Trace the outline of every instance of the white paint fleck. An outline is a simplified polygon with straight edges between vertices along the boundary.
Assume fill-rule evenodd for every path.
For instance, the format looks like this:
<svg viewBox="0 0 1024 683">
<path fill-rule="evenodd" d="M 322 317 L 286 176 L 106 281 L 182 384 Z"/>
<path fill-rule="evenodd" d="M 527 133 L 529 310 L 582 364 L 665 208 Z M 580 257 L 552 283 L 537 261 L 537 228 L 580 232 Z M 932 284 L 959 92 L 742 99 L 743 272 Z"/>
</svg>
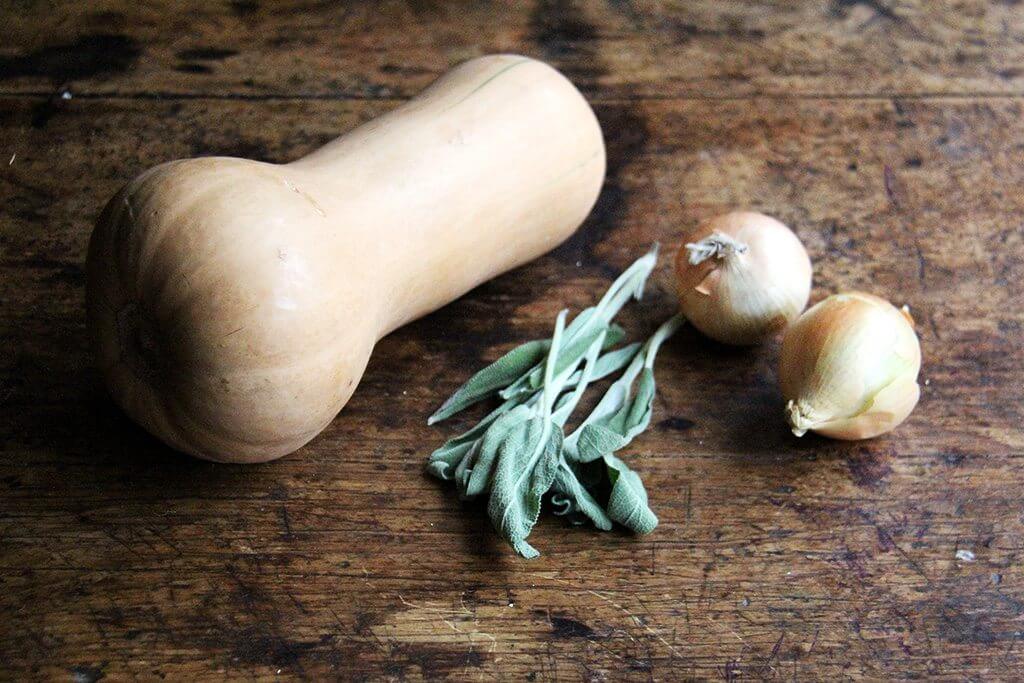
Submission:
<svg viewBox="0 0 1024 683">
<path fill-rule="evenodd" d="M 278 296 L 275 300 L 275 305 L 278 309 L 287 310 L 296 310 L 298 307 L 294 300 L 285 296 Z"/>
<path fill-rule="evenodd" d="M 962 561 L 969 562 L 974 562 L 976 558 L 974 553 L 969 550 L 962 549 L 957 551 L 955 555 L 957 559 Z"/>
<path fill-rule="evenodd" d="M 301 299 L 302 293 L 308 288 L 311 278 L 308 266 L 300 253 L 290 252 L 285 247 L 279 247 L 276 251 L 278 266 L 281 270 L 283 275 L 274 291 L 274 304 L 276 308 L 284 310 L 295 310 L 299 307 L 297 301 Z"/>
<path fill-rule="evenodd" d="M 924 384 L 925 386 L 929 386 L 930 384 L 930 379 L 925 379 Z"/>
</svg>

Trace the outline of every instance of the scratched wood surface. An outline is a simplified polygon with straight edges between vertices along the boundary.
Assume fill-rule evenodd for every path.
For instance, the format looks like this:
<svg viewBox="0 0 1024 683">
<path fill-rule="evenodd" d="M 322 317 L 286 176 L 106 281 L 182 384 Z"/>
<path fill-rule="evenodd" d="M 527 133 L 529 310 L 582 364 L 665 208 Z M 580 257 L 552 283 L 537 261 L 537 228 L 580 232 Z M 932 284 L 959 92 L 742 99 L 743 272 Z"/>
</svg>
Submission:
<svg viewBox="0 0 1024 683">
<path fill-rule="evenodd" d="M 0 210 L 0 401 L 0 679 L 212 680 L 286 677 L 299 679 L 606 680 L 891 678 L 1015 679 L 1024 663 L 1024 492 L 1024 70 L 1024 8 L 1016 2 L 722 2 L 328 3 L 288 1 L 54 3 L 17 0 L 0 8 Z M 123 418 L 104 395 L 84 344 L 83 257 L 91 225 L 107 196 L 144 167 L 172 158 L 215 153 L 287 161 L 399 103 L 460 59 L 492 51 L 517 51 L 547 59 L 567 72 L 593 102 L 609 143 L 609 176 L 594 214 L 566 245 L 382 340 L 351 403 L 316 441 L 280 462 L 248 467 L 216 466 L 174 454 Z M 795 227 L 815 262 L 814 300 L 850 287 L 879 293 L 914 309 L 924 353 L 922 402 L 909 421 L 889 436 L 853 445 L 786 434 L 773 369 L 777 345 L 737 352 L 683 330 L 658 357 L 659 396 L 653 426 L 623 454 L 645 479 L 662 525 L 649 537 L 572 528 L 546 514 L 532 537 L 544 555 L 527 563 L 496 540 L 480 507 L 466 507 L 422 470 L 429 449 L 473 417 L 436 430 L 424 418 L 477 366 L 525 339 L 546 334 L 559 307 L 583 308 L 654 240 L 671 250 L 693 222 L 737 206 L 763 210 Z M 664 257 L 650 295 L 622 316 L 627 329 L 641 337 L 672 311 L 671 276 Z"/>
</svg>

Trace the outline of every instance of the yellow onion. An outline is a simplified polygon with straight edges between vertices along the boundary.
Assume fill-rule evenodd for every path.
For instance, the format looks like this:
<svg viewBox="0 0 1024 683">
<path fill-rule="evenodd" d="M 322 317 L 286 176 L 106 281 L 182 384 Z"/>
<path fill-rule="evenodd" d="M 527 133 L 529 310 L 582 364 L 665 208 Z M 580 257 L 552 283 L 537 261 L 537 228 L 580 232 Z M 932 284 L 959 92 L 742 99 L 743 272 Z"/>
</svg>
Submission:
<svg viewBox="0 0 1024 683">
<path fill-rule="evenodd" d="M 782 343 L 779 376 L 783 396 L 786 401 L 786 417 L 794 433 L 799 437 L 809 430 L 832 438 L 852 440 L 869 438 L 889 431 L 905 420 L 917 403 L 919 396 L 918 376 L 921 360 L 920 346 L 908 309 L 899 310 L 882 298 L 859 292 L 832 295 L 810 308 L 787 330 Z"/>
<path fill-rule="evenodd" d="M 812 272 L 810 260 L 801 242 L 789 228 L 769 216 L 752 212 L 734 212 L 706 221 L 688 235 L 676 258 L 677 285 L 681 311 L 696 328 L 709 337 L 728 344 L 743 345 L 755 344 L 786 327 L 805 307 L 810 293 Z"/>
</svg>

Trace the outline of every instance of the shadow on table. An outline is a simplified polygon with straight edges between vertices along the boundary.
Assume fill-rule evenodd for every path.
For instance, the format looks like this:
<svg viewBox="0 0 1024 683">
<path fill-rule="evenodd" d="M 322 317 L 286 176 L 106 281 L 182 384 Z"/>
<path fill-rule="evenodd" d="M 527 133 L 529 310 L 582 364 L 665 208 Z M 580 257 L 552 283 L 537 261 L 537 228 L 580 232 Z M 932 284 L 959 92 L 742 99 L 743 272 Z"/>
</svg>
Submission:
<svg viewBox="0 0 1024 683">
<path fill-rule="evenodd" d="M 789 474 L 797 476 L 809 467 L 815 459 L 826 457 L 842 457 L 852 450 L 850 444 L 828 440 L 811 433 L 799 438 L 793 435 L 784 419 L 783 400 L 774 374 L 778 353 L 778 341 L 752 347 L 735 347 L 713 342 L 689 326 L 685 326 L 662 354 L 674 356 L 672 363 L 676 368 L 677 378 L 693 405 L 707 406 L 705 414 L 688 417 L 690 421 L 701 422 L 707 447 L 709 437 L 714 439 L 713 447 L 727 450 L 732 464 L 738 468 L 773 468 L 790 470 Z M 663 369 L 660 382 L 673 381 Z"/>
<path fill-rule="evenodd" d="M 255 473 L 236 466 L 217 466 L 175 452 L 129 420 L 107 394 L 85 348 L 83 315 L 71 319 L 55 313 L 51 319 L 33 319 L 33 325 L 45 327 L 28 335 L 16 330 L 12 364 L 4 369 L 3 396 L 9 420 L 0 431 L 7 454 L 19 453 L 18 462 L 6 462 L 0 469 L 5 470 L 4 482 L 44 485 L 47 493 L 58 505 L 92 491 L 141 501 L 173 496 L 197 495 Z"/>
</svg>

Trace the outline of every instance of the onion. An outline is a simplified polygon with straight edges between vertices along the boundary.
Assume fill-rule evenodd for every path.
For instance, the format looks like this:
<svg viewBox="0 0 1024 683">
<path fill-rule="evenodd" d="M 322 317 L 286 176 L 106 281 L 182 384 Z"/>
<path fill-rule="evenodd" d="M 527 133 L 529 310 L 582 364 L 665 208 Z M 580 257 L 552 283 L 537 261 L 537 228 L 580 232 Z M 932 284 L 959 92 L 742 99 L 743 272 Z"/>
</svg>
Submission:
<svg viewBox="0 0 1024 683">
<path fill-rule="evenodd" d="M 810 260 L 801 242 L 789 228 L 769 216 L 751 212 L 732 212 L 703 223 L 687 237 L 676 258 L 677 285 L 681 311 L 694 326 L 709 337 L 728 344 L 743 345 L 755 344 L 781 330 L 799 315 L 806 305 L 810 293 L 812 272 Z"/>
<path fill-rule="evenodd" d="M 899 310 L 884 299 L 857 291 L 830 296 L 807 311 L 786 331 L 781 350 L 779 378 L 786 404 L 786 417 L 794 433 L 799 437 L 809 430 L 838 439 L 866 439 L 889 431 L 906 419 L 920 398 L 917 378 L 921 361 L 920 345 L 908 309 Z"/>
</svg>

